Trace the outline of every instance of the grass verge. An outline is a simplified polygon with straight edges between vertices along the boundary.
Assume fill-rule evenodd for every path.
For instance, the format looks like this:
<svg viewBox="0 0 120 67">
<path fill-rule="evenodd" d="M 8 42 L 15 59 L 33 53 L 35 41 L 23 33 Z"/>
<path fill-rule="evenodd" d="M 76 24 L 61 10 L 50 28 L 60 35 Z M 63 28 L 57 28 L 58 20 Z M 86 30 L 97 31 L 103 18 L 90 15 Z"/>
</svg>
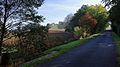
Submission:
<svg viewBox="0 0 120 67">
<path fill-rule="evenodd" d="M 118 67 L 120 67 L 120 38 L 117 34 L 114 33 L 112 34 L 114 41 L 115 39 L 117 51 L 117 61 Z"/>
<path fill-rule="evenodd" d="M 22 67 L 36 67 L 37 65 L 48 61 L 58 57 L 59 56 L 67 52 L 73 48 L 78 46 L 83 43 L 89 40 L 90 39 L 92 39 L 98 36 L 99 35 L 101 34 L 100 33 L 92 35 L 91 36 L 83 39 L 82 39 L 71 42 L 68 43 L 63 45 L 59 46 L 49 49 L 44 52 L 45 55 L 41 57 L 28 62 L 23 64 L 24 65 L 19 66 Z"/>
</svg>

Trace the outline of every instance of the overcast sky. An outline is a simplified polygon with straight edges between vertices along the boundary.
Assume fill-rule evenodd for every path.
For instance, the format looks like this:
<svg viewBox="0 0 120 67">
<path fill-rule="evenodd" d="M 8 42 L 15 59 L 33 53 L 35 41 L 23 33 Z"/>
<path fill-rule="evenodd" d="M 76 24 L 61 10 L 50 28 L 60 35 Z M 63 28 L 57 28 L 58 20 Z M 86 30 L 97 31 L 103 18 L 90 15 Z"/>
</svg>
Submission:
<svg viewBox="0 0 120 67">
<path fill-rule="evenodd" d="M 102 0 L 45 0 L 44 4 L 38 9 L 39 16 L 40 15 L 41 15 L 45 17 L 47 19 L 44 21 L 45 22 L 41 24 L 46 25 L 48 23 L 58 23 L 59 21 L 63 21 L 66 16 L 71 13 L 73 14 L 83 5 L 91 5 L 102 4 L 101 1 Z"/>
</svg>

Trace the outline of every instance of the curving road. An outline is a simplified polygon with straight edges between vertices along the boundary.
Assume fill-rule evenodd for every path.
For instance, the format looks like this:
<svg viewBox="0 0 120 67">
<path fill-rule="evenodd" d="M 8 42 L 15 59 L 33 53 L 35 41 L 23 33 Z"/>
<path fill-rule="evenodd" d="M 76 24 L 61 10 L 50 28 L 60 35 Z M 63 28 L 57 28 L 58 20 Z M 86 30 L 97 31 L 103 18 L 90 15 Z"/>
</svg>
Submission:
<svg viewBox="0 0 120 67">
<path fill-rule="evenodd" d="M 65 54 L 64 54 L 61 56 L 53 60 L 43 64 L 38 65 L 38 67 L 116 67 L 116 55 L 115 48 L 115 44 L 112 38 L 111 33 L 112 32 L 107 31 L 109 32 L 106 32 L 95 38 L 90 40 L 87 42 L 73 49 Z"/>
</svg>

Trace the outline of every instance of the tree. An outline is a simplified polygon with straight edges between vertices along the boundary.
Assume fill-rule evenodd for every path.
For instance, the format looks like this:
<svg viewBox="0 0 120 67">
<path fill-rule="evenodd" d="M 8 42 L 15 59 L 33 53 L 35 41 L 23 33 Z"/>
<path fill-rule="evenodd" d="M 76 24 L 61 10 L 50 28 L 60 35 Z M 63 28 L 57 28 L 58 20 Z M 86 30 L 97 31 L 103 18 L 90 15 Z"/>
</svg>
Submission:
<svg viewBox="0 0 120 67">
<path fill-rule="evenodd" d="M 65 23 L 65 27 L 69 24 L 74 15 L 72 14 L 68 14 L 65 18 L 63 22 Z"/>
<path fill-rule="evenodd" d="M 79 26 L 75 27 L 74 26 L 74 31 L 75 35 L 79 38 L 79 37 L 82 38 L 86 37 L 94 33 L 94 29 L 96 26 L 97 20 L 92 16 L 88 13 L 85 13 L 85 15 L 81 16 L 79 22 Z"/>
<path fill-rule="evenodd" d="M 19 55 L 23 55 L 22 56 L 21 58 L 22 58 L 26 61 L 30 61 L 30 60 L 35 58 L 39 56 L 40 56 L 41 52 L 44 52 L 42 51 L 46 50 L 46 44 L 45 46 L 44 42 L 47 37 L 48 28 L 44 26 L 42 26 L 38 23 L 30 23 L 26 25 L 21 28 L 21 33 L 23 34 L 19 34 L 20 31 L 19 30 L 19 29 L 14 30 L 15 33 L 13 34 L 17 34 L 17 36 L 19 39 L 19 43 L 21 43 L 17 45 L 19 45 Z M 20 35 L 20 37 L 18 37 L 18 35 Z"/>
<path fill-rule="evenodd" d="M 85 32 L 88 34 L 93 34 L 94 32 L 94 28 L 96 27 L 97 21 L 95 18 L 88 13 L 87 13 L 80 18 L 79 26 L 84 29 L 84 33 Z"/>
<path fill-rule="evenodd" d="M 72 19 L 71 18 L 70 22 L 66 27 L 66 31 L 71 32 L 75 31 L 74 30 L 74 27 L 78 26 L 79 21 L 80 17 L 84 14 L 84 10 L 86 9 L 87 5 L 83 5 L 74 15 Z"/>
<path fill-rule="evenodd" d="M 120 13 L 119 13 L 120 12 L 120 0 L 102 0 L 104 4 L 105 2 L 106 6 L 108 6 L 110 8 L 109 13 L 111 14 L 109 15 L 109 19 L 112 22 L 112 25 L 111 25 L 112 29 L 115 32 L 118 34 L 120 33 L 120 23 L 119 22 L 120 22 L 119 17 L 120 17 Z M 111 8 L 110 7 L 111 7 Z"/>
<path fill-rule="evenodd" d="M 72 14 L 68 14 L 65 18 L 63 22 L 64 25 L 64 29 L 65 27 L 66 29 L 70 27 L 68 26 L 74 15 Z"/>
<path fill-rule="evenodd" d="M 110 6 L 114 6 L 118 4 L 119 2 L 119 0 L 102 0 L 102 2 L 106 4 L 104 5 L 109 7 Z"/>
<path fill-rule="evenodd" d="M 14 25 L 15 23 L 19 23 L 19 21 L 26 22 L 26 21 L 31 22 L 37 22 L 41 21 L 41 19 L 42 17 L 37 15 L 36 9 L 34 9 L 40 7 L 43 3 L 44 0 L 0 0 L 0 11 L 1 9 L 0 14 L 0 21 L 1 25 L 0 40 L 0 53 L 2 57 L 2 51 L 1 53 L 2 48 L 1 48 L 3 45 L 4 38 L 8 36 L 9 34 L 10 33 L 6 31 L 10 30 L 14 29 Z"/>
<path fill-rule="evenodd" d="M 79 26 L 79 21 L 81 16 L 86 15 L 84 14 L 88 13 L 92 16 L 97 20 L 97 24 L 95 29 L 96 31 L 94 32 L 100 32 L 105 29 L 106 25 L 108 21 L 107 19 L 109 14 L 108 14 L 106 9 L 101 5 L 100 4 L 98 5 L 93 6 L 95 5 L 87 6 L 89 5 L 83 5 L 74 15 L 68 26 L 67 30 L 69 30 L 73 32 L 74 31 L 74 27 Z M 102 26 L 102 27 L 101 28 L 101 26 Z M 99 31 L 99 29 L 100 29 L 100 30 Z"/>
<path fill-rule="evenodd" d="M 58 29 L 58 24 L 52 23 L 50 24 L 48 24 L 49 29 Z"/>
</svg>

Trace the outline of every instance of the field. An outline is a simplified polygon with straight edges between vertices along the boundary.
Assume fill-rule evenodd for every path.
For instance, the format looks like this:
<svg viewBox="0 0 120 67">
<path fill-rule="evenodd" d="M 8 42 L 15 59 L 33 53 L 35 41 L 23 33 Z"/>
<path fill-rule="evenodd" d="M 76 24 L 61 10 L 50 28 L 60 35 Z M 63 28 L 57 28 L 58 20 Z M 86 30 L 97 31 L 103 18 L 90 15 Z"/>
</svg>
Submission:
<svg viewBox="0 0 120 67">
<path fill-rule="evenodd" d="M 51 29 L 51 31 L 50 29 L 48 33 L 48 37 L 45 42 L 45 43 L 49 48 L 57 46 L 71 41 L 74 40 L 75 40 L 74 35 L 71 33 L 65 32 L 64 29 L 58 29 L 54 30 L 56 29 Z"/>
<path fill-rule="evenodd" d="M 49 30 L 47 39 L 44 41 L 46 48 L 48 49 L 61 45 L 65 44 L 71 41 L 75 40 L 74 35 L 71 33 L 65 32 L 64 29 L 60 30 L 62 29 L 59 29 L 55 30 Z M 22 49 L 24 53 L 24 50 L 27 51 L 26 54 L 29 52 L 30 52 L 31 54 L 25 57 L 23 56 L 25 55 L 21 55 L 20 56 L 19 51 L 15 53 L 11 54 L 13 59 L 12 61 L 15 63 L 13 65 L 15 66 L 27 61 L 24 60 L 31 58 L 34 58 L 32 57 L 37 58 L 38 56 L 37 57 L 30 55 L 34 53 L 34 54 L 38 53 L 34 51 L 37 51 L 35 50 L 34 45 L 30 44 L 28 47 L 30 48 L 32 45 L 33 47 L 32 49 L 31 47 L 30 51 L 27 50 L 29 50 L 28 48 L 24 46 Z M 5 38 L 7 39 L 3 39 L 5 40 L 4 43 L 6 46 L 14 47 L 15 46 L 19 46 L 17 45 L 19 41 L 19 38 L 12 36 L 14 37 L 9 38 L 10 36 L 8 38 L 10 39 Z M 18 50 L 20 48 L 14 48 Z M 39 52 L 40 56 L 42 56 L 41 53 L 40 54 Z M 27 48 L 25 49 L 23 48 Z"/>
<path fill-rule="evenodd" d="M 66 43 L 70 41 L 75 40 L 74 35 L 71 33 L 67 32 L 66 33 L 64 29 L 50 29 L 48 32 L 48 36 L 44 43 L 46 44 L 48 48 L 54 47 L 55 46 L 60 45 L 64 43 Z M 6 45 L 13 45 L 17 44 L 17 43 L 19 39 L 14 37 L 12 37 L 8 39 L 3 39 L 5 40 L 4 43 Z"/>
</svg>

